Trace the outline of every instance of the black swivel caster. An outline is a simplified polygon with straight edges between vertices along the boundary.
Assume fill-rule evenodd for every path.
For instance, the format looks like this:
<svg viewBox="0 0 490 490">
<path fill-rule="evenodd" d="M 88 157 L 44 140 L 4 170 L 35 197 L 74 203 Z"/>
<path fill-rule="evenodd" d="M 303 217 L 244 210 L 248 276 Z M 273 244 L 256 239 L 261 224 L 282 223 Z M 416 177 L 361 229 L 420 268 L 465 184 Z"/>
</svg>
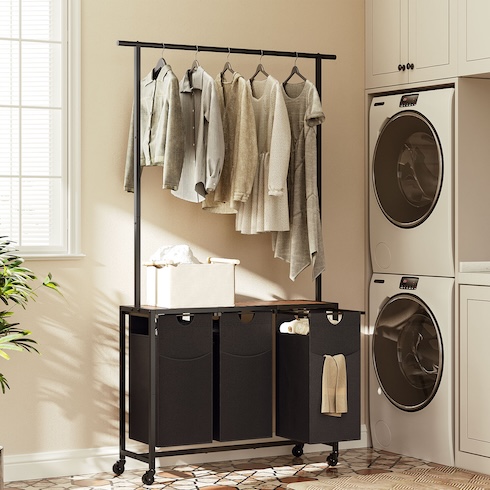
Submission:
<svg viewBox="0 0 490 490">
<path fill-rule="evenodd" d="M 303 445 L 298 444 L 293 447 L 292 452 L 293 456 L 297 457 L 301 457 L 303 454 Z"/>
<path fill-rule="evenodd" d="M 142 480 L 143 484 L 147 485 L 151 485 L 154 483 L 155 477 L 154 479 L 155 471 L 156 470 L 150 469 L 152 470 L 148 470 L 142 477 Z"/>
<path fill-rule="evenodd" d="M 330 467 L 331 466 L 336 466 L 338 463 L 338 454 L 334 452 L 328 456 L 326 460 Z"/>
<path fill-rule="evenodd" d="M 114 474 L 118 476 L 122 474 L 124 472 L 125 466 L 125 460 L 118 460 L 113 466 L 113 470 Z"/>
</svg>

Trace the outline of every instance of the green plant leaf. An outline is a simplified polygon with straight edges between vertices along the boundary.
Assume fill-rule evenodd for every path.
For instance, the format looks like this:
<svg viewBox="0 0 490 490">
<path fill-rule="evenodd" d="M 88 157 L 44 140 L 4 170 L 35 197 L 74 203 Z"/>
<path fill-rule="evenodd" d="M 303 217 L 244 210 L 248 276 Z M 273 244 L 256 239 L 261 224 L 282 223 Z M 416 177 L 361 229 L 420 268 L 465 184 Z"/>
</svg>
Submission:
<svg viewBox="0 0 490 490">
<path fill-rule="evenodd" d="M 10 389 L 10 387 L 6 379 L 3 375 L 4 374 L 0 373 L 0 386 L 2 390 L 2 393 L 5 394 L 6 390 L 6 389 Z"/>
<path fill-rule="evenodd" d="M 0 311 L 0 357 L 7 360 L 10 358 L 6 351 L 23 351 L 40 353 L 35 346 L 37 343 L 33 338 L 26 338 L 31 335 L 30 331 L 19 328 L 19 324 L 8 322 L 13 314 L 12 308 L 19 306 L 25 309 L 30 301 L 35 301 L 37 297 L 37 289 L 43 286 L 62 294 L 58 283 L 53 280 L 50 272 L 43 281 L 37 284 L 38 278 L 34 272 L 23 265 L 25 260 L 20 257 L 11 240 L 5 236 L 0 236 L 0 300 L 7 308 Z M 0 372 L 0 387 L 3 393 L 10 387 L 4 376 Z"/>
<path fill-rule="evenodd" d="M 53 274 L 49 273 L 48 274 L 44 280 L 43 282 L 43 286 L 47 287 L 56 291 L 60 294 L 62 295 L 62 294 L 59 288 L 60 288 L 60 285 L 56 282 L 52 280 L 52 275 Z"/>
</svg>

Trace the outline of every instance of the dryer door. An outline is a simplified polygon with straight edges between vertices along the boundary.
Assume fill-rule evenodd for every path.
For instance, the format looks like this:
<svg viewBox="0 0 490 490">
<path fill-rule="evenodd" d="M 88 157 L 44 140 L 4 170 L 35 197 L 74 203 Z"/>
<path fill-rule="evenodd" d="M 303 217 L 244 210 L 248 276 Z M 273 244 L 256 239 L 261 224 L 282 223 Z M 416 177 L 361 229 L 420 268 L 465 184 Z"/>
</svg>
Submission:
<svg viewBox="0 0 490 490">
<path fill-rule="evenodd" d="M 428 405 L 435 395 L 439 386 L 443 367 L 443 347 L 439 328 L 432 313 L 424 302 L 415 295 L 407 294 L 399 294 L 391 298 L 382 308 L 377 318 L 373 335 L 372 350 L 372 357 L 376 374 L 381 388 L 389 400 L 397 407 L 406 411 L 417 411 Z"/>
<path fill-rule="evenodd" d="M 376 145 L 373 157 L 372 178 L 375 194 L 379 205 L 384 214 L 391 222 L 400 227 L 407 228 L 415 227 L 425 221 L 435 207 L 441 190 L 443 170 L 443 157 L 438 137 L 431 123 L 422 115 L 415 111 L 406 110 L 398 113 L 389 119 L 381 131 Z"/>
</svg>

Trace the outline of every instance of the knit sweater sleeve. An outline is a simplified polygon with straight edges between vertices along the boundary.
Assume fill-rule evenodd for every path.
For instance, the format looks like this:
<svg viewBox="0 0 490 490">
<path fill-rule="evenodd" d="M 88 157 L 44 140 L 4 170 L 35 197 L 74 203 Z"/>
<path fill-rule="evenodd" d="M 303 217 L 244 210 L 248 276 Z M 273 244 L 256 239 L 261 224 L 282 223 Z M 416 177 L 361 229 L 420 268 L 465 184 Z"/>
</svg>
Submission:
<svg viewBox="0 0 490 490">
<path fill-rule="evenodd" d="M 310 89 L 310 95 L 309 93 L 310 100 L 308 105 L 308 109 L 305 115 L 306 120 L 306 124 L 311 127 L 324 123 L 325 117 L 322 107 L 320 98 L 316 88 L 312 85 Z"/>
<path fill-rule="evenodd" d="M 124 180 L 124 189 L 128 192 L 134 192 L 134 121 L 134 104 L 133 106 L 131 116 L 129 132 L 127 149 L 125 169 Z"/>
<path fill-rule="evenodd" d="M 273 115 L 268 180 L 268 194 L 272 196 L 282 196 L 287 190 L 287 179 L 290 157 L 291 133 L 288 115 L 286 105 L 278 82 L 275 87 L 271 99 L 271 103 L 274 104 L 273 109 Z"/>
<path fill-rule="evenodd" d="M 173 73 L 168 75 L 169 81 L 167 89 L 168 91 L 165 110 L 167 119 L 166 124 L 164 159 L 163 180 L 163 188 L 176 190 L 179 184 L 182 171 L 184 155 L 184 133 L 183 118 L 180 99 L 178 81 Z"/>
<path fill-rule="evenodd" d="M 225 145 L 222 121 L 218 95 L 213 79 L 206 84 L 206 88 L 203 92 L 203 115 L 205 122 L 206 133 L 205 135 L 207 152 L 206 155 L 206 161 L 205 186 L 206 192 L 214 191 L 218 183 L 223 166 L 224 160 Z"/>
<path fill-rule="evenodd" d="M 258 153 L 255 118 L 253 109 L 251 91 L 246 81 L 242 78 L 240 81 L 240 96 L 237 123 L 235 135 L 235 164 L 233 180 L 232 184 L 233 188 L 233 201 L 240 202 L 246 202 L 250 195 L 254 181 L 258 163 Z"/>
</svg>

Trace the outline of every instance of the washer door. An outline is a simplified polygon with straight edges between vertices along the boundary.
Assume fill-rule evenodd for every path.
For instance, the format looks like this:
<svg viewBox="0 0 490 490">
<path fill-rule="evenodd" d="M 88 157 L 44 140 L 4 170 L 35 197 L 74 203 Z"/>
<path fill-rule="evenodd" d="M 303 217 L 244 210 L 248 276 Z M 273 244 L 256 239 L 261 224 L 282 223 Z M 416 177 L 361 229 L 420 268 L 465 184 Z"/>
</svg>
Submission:
<svg viewBox="0 0 490 490">
<path fill-rule="evenodd" d="M 419 225 L 429 216 L 436 204 L 441 190 L 443 170 L 443 160 L 441 146 L 436 133 L 430 122 L 422 115 L 415 111 L 402 111 L 390 118 L 383 128 L 378 138 L 373 158 L 373 180 L 374 190 L 379 206 L 387 218 L 397 226 L 404 228 L 411 228 Z"/>
<path fill-rule="evenodd" d="M 443 356 L 442 341 L 439 328 L 433 315 L 425 303 L 416 296 L 408 294 L 400 294 L 393 297 L 382 307 L 375 324 L 372 347 L 372 357 L 376 374 L 381 388 L 389 400 L 400 409 L 407 411 L 417 411 L 428 405 L 435 395 L 439 386 L 442 372 Z"/>
</svg>

